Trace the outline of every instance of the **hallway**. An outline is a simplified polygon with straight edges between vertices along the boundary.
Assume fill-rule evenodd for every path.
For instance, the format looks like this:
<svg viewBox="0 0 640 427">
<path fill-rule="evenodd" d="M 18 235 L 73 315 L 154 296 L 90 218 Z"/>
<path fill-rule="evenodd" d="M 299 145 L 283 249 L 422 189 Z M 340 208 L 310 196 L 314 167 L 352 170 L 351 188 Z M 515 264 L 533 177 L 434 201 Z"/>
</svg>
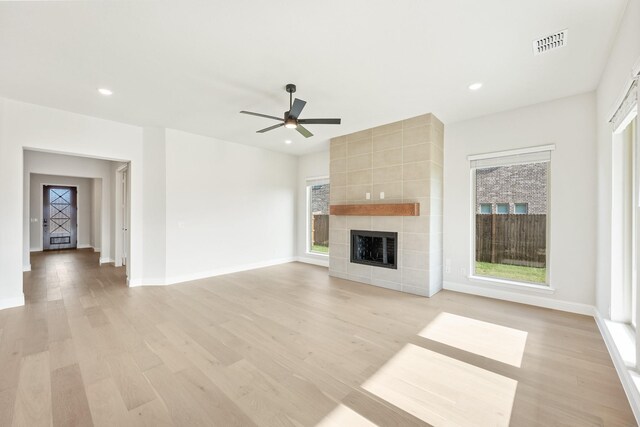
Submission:
<svg viewBox="0 0 640 427">
<path fill-rule="evenodd" d="M 63 290 L 65 294 L 65 301 L 72 298 L 77 298 L 81 299 L 92 291 L 98 289 L 126 287 L 126 277 L 124 268 L 115 268 L 111 264 L 99 265 L 99 254 L 90 249 L 78 249 L 47 252 L 37 252 L 31 254 L 31 272 L 25 273 L 24 282 L 25 303 L 32 304 L 48 301 L 50 302 L 63 299 Z"/>
</svg>

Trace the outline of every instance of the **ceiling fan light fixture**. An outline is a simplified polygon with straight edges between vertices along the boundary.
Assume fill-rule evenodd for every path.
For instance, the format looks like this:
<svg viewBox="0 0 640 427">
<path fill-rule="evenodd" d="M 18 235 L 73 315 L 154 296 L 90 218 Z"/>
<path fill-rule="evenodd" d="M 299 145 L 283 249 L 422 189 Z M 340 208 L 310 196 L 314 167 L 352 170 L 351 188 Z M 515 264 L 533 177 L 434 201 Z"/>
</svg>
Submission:
<svg viewBox="0 0 640 427">
<path fill-rule="evenodd" d="M 285 128 L 292 129 L 298 128 L 297 127 L 297 122 L 295 119 L 289 118 L 285 121 Z"/>
<path fill-rule="evenodd" d="M 292 95 L 296 90 L 295 84 L 288 84 L 285 89 L 289 94 L 289 110 L 284 112 L 284 118 L 248 111 L 240 111 L 241 114 L 245 114 L 275 120 L 279 122 L 278 124 L 256 131 L 261 134 L 283 127 L 290 129 L 294 129 L 306 138 L 314 136 L 305 126 L 309 124 L 324 124 L 341 125 L 341 118 L 307 118 L 299 119 L 301 113 L 306 104 L 306 101 L 296 98 L 294 100 Z"/>
</svg>

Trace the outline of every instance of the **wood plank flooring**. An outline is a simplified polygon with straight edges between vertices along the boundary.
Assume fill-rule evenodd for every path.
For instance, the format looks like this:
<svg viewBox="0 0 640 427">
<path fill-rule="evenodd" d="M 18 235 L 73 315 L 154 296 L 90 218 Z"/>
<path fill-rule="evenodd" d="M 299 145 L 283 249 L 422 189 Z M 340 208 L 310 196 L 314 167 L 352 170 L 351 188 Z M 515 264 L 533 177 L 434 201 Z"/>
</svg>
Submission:
<svg viewBox="0 0 640 427">
<path fill-rule="evenodd" d="M 294 263 L 172 286 L 126 288 L 122 270 L 109 266 L 98 267 L 97 254 L 87 250 L 32 254 L 32 272 L 25 274 L 26 306 L 0 311 L 0 426 L 314 426 L 512 425 L 517 426 L 631 426 L 636 425 L 614 368 L 592 318 L 445 291 L 427 299 L 328 277 L 326 268 Z"/>
</svg>

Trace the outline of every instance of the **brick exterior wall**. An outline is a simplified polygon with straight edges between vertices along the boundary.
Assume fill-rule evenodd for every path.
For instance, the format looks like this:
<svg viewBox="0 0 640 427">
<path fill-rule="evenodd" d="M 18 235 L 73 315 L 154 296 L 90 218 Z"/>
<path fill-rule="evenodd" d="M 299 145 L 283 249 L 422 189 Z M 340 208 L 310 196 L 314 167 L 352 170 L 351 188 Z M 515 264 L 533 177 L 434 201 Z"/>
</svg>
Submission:
<svg viewBox="0 0 640 427">
<path fill-rule="evenodd" d="M 496 167 L 476 170 L 476 213 L 481 213 L 480 205 L 486 203 L 492 204 L 492 213 L 496 213 L 496 203 L 509 203 L 509 213 L 514 214 L 514 203 L 528 203 L 528 214 L 547 214 L 547 179 L 548 163 L 535 163 L 530 164 Z"/>
<path fill-rule="evenodd" d="M 329 206 L 330 188 L 329 184 L 324 184 L 322 185 L 315 185 L 311 187 L 311 210 L 312 214 L 316 214 L 329 215 Z"/>
</svg>

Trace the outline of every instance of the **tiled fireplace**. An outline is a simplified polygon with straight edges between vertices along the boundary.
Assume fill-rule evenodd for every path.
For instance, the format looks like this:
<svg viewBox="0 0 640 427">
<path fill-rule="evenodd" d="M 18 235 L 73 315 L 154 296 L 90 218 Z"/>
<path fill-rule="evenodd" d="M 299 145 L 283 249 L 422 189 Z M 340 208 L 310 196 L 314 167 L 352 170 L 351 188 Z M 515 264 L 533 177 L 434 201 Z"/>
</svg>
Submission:
<svg viewBox="0 0 640 427">
<path fill-rule="evenodd" d="M 331 205 L 405 203 L 420 203 L 420 216 L 352 216 L 332 215 L 330 219 L 330 275 L 401 291 L 428 296 L 435 294 L 442 288 L 442 194 L 444 126 L 434 115 L 428 114 L 336 138 L 331 141 L 330 156 Z M 390 247 L 389 240 L 372 240 L 360 249 L 361 257 L 370 260 L 354 259 L 353 231 L 366 235 L 372 232 L 383 232 L 378 236 L 388 238 L 397 236 Z M 376 265 L 376 261 L 380 261 L 386 256 L 386 265 Z M 389 262 L 391 248 L 395 259 Z"/>
</svg>

